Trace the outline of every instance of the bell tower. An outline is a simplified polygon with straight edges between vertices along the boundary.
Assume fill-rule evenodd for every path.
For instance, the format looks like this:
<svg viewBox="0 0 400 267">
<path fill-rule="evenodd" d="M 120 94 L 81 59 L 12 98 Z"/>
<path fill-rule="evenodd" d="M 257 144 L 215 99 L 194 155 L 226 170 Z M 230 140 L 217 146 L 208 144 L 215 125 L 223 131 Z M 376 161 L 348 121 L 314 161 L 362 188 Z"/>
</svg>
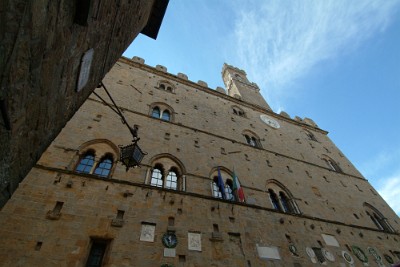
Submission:
<svg viewBox="0 0 400 267">
<path fill-rule="evenodd" d="M 270 106 L 267 103 L 263 97 L 260 93 L 260 90 L 257 84 L 250 82 L 247 78 L 246 72 L 242 70 L 232 66 L 225 63 L 222 70 L 222 77 L 229 96 L 242 100 L 249 103 L 254 104 L 266 109 L 271 110 Z"/>
</svg>

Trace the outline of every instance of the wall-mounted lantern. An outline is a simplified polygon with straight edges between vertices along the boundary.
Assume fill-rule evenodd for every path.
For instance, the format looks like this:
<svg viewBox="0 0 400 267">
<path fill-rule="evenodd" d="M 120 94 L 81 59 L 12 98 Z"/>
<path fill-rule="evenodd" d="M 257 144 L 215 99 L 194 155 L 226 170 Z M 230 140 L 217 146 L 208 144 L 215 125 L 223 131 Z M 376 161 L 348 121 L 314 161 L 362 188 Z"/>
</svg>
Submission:
<svg viewBox="0 0 400 267">
<path fill-rule="evenodd" d="M 132 144 L 124 146 L 120 146 L 120 160 L 122 164 L 126 166 L 126 172 L 131 168 L 139 167 L 143 157 L 148 154 L 139 147 L 138 142 L 140 139 L 138 136 L 138 126 L 136 125 L 132 128 L 128 123 L 120 110 L 116 104 L 106 88 L 103 83 L 100 83 L 98 87 L 99 88 L 103 87 L 112 102 L 114 107 L 108 103 L 95 92 L 93 92 L 101 101 L 109 107 L 121 117 L 122 123 L 126 125 L 131 133 L 133 137 Z"/>
</svg>

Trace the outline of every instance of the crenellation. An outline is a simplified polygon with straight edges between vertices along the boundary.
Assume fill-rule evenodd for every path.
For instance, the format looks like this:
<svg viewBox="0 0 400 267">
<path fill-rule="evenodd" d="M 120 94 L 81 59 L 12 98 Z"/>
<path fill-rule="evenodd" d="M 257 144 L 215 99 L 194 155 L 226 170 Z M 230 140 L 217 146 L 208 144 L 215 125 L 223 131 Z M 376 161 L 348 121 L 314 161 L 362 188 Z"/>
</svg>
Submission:
<svg viewBox="0 0 400 267">
<path fill-rule="evenodd" d="M 132 61 L 137 63 L 144 64 L 145 64 L 145 60 L 142 58 L 137 56 L 133 56 L 135 57 L 132 57 Z"/>
<path fill-rule="evenodd" d="M 155 69 L 156 68 L 158 70 L 163 71 L 161 72 L 166 72 L 167 74 L 167 68 L 165 66 L 161 65 L 156 65 Z"/>
<path fill-rule="evenodd" d="M 205 82 L 201 80 L 200 79 L 197 83 L 202 86 L 208 88 L 208 84 Z"/>
<path fill-rule="evenodd" d="M 182 73 L 178 73 L 177 76 L 178 77 L 185 80 L 188 80 L 188 76 L 186 74 Z"/>
<path fill-rule="evenodd" d="M 318 125 L 311 119 L 306 117 L 302 120 L 307 124 L 310 125 L 310 126 L 318 128 Z"/>
<path fill-rule="evenodd" d="M 284 117 L 290 119 L 291 118 L 289 114 L 284 111 L 281 111 L 279 114 Z"/>
<path fill-rule="evenodd" d="M 225 89 L 221 87 L 217 87 L 215 90 L 218 92 L 223 94 L 226 95 L 226 90 Z"/>
</svg>

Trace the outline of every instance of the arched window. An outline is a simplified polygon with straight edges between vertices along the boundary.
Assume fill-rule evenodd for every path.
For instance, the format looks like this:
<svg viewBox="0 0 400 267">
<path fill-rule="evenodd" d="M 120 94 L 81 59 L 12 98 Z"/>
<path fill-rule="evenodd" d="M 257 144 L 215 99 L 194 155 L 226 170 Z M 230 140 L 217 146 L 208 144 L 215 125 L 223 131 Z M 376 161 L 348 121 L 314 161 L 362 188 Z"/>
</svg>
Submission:
<svg viewBox="0 0 400 267">
<path fill-rule="evenodd" d="M 244 136 L 246 140 L 246 143 L 251 146 L 259 148 L 262 148 L 261 143 L 258 137 L 254 134 L 247 132 L 243 134 L 245 135 Z"/>
<path fill-rule="evenodd" d="M 149 177 L 150 181 L 146 181 L 152 186 L 168 189 L 175 190 L 180 190 L 185 191 L 185 177 L 182 173 L 183 168 L 180 162 L 176 158 L 176 162 L 170 155 L 167 156 L 157 156 L 153 162 L 154 166 L 151 170 Z"/>
<path fill-rule="evenodd" d="M 162 165 L 156 165 L 152 172 L 151 179 L 150 185 L 158 187 L 163 187 L 163 172 Z"/>
<path fill-rule="evenodd" d="M 322 159 L 323 159 L 330 169 L 334 171 L 339 172 L 341 173 L 342 171 L 338 164 L 332 159 L 329 157 L 325 155 L 324 155 Z"/>
<path fill-rule="evenodd" d="M 304 131 L 307 136 L 309 140 L 316 141 L 316 142 L 318 141 L 313 133 L 309 131 L 304 129 Z"/>
<path fill-rule="evenodd" d="M 90 150 L 84 154 L 82 158 L 81 156 L 79 163 L 76 167 L 75 171 L 79 173 L 90 173 L 94 164 L 95 160 L 95 154 L 93 150 Z"/>
<path fill-rule="evenodd" d="M 240 108 L 236 106 L 233 106 L 232 109 L 233 114 L 243 117 L 245 117 L 245 112 Z"/>
<path fill-rule="evenodd" d="M 287 189 L 281 184 L 277 181 L 276 180 L 272 180 L 270 181 L 269 181 L 267 186 L 268 188 L 268 192 L 269 196 L 273 209 L 286 213 L 296 214 L 300 214 L 300 212 L 295 202 L 293 197 Z M 278 194 L 274 192 L 279 192 Z"/>
<path fill-rule="evenodd" d="M 162 120 L 169 121 L 170 121 L 170 112 L 168 110 L 164 110 L 162 113 Z"/>
<path fill-rule="evenodd" d="M 389 223 L 385 217 L 375 208 L 371 205 L 367 203 L 364 203 L 364 208 L 366 209 L 366 213 L 370 218 L 378 229 L 382 231 L 390 232 L 394 232 L 394 230 Z"/>
<path fill-rule="evenodd" d="M 109 177 L 112 173 L 113 169 L 115 168 L 114 164 L 114 159 L 119 158 L 119 151 L 118 147 L 107 139 L 94 139 L 96 140 L 91 140 L 81 145 L 78 151 L 83 151 L 79 153 L 81 155 L 79 160 L 74 170 L 78 173 L 83 173 L 90 174 L 102 177 Z"/>
<path fill-rule="evenodd" d="M 233 183 L 231 179 L 227 179 L 225 183 L 225 189 L 226 199 L 228 200 L 235 201 L 236 199 L 233 193 Z"/>
<path fill-rule="evenodd" d="M 164 81 L 160 81 L 162 82 L 159 82 L 158 88 L 165 91 L 172 93 L 174 92 L 174 86 L 169 83 L 170 82 Z"/>
<path fill-rule="evenodd" d="M 280 201 L 282 205 L 283 211 L 286 213 L 295 213 L 295 212 L 288 198 L 284 192 L 280 191 L 279 193 Z"/>
<path fill-rule="evenodd" d="M 219 188 L 218 185 L 218 176 L 214 176 L 213 178 L 212 187 L 213 197 L 217 198 L 221 198 L 222 200 L 222 193 Z"/>
<path fill-rule="evenodd" d="M 110 173 L 113 164 L 113 160 L 112 155 L 106 155 L 100 160 L 95 169 L 93 173 L 94 174 L 103 177 L 108 177 Z"/>
<path fill-rule="evenodd" d="M 280 206 L 278 198 L 276 194 L 272 189 L 268 189 L 269 196 L 273 207 L 275 210 L 279 210 L 282 211 L 281 206 Z"/>
<path fill-rule="evenodd" d="M 234 177 L 233 173 L 231 171 L 224 167 L 219 167 L 215 169 L 214 168 L 211 174 L 212 179 L 211 184 L 211 189 L 212 195 L 213 197 L 232 201 L 239 201 L 244 202 L 244 196 L 242 196 L 243 200 L 239 200 L 238 192 L 237 191 L 234 186 L 234 181 L 233 183 L 232 177 Z M 219 175 L 220 175 L 222 182 L 222 184 L 219 183 Z M 242 192 L 243 195 L 243 191 L 239 191 Z"/>
<path fill-rule="evenodd" d="M 166 181 L 165 188 L 170 189 L 177 190 L 178 186 L 178 181 L 177 172 L 175 168 L 171 168 L 171 169 L 168 174 L 167 177 Z"/>
<path fill-rule="evenodd" d="M 172 117 L 173 112 L 172 108 L 167 105 L 163 103 L 157 103 L 152 105 L 151 104 L 150 115 L 154 118 L 161 119 L 165 121 L 172 121 L 173 118 Z"/>
<path fill-rule="evenodd" d="M 156 118 L 160 118 L 160 111 L 159 106 L 158 108 L 157 106 L 153 108 L 152 113 L 152 117 Z"/>
</svg>

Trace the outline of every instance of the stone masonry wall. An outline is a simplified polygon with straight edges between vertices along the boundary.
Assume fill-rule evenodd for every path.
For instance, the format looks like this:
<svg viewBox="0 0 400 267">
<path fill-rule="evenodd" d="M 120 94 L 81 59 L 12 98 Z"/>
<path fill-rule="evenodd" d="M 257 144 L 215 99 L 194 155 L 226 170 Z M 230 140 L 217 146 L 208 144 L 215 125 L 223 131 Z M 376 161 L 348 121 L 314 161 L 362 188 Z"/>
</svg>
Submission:
<svg viewBox="0 0 400 267">
<path fill-rule="evenodd" d="M 84 266 L 94 239 L 108 240 L 103 266 L 160 266 L 164 263 L 180 266 L 200 267 L 207 266 L 315 266 L 306 252 L 306 247 L 323 248 L 334 254 L 335 261 L 325 261 L 327 266 L 341 266 L 346 263 L 342 256 L 343 250 L 351 254 L 357 267 L 362 264 L 351 250 L 351 246 L 358 246 L 366 253 L 371 267 L 378 265 L 366 249 L 374 247 L 381 256 L 387 255 L 398 261 L 395 252 L 399 252 L 399 218 L 327 136 L 327 132 L 311 125 L 279 115 L 163 71 L 122 57 L 104 79 L 104 83 L 130 124 L 139 124 L 140 147 L 147 153 L 140 168 L 126 170 L 119 162 L 115 163 L 109 178 L 102 178 L 92 174 L 81 174 L 74 172 L 80 157 L 90 145 L 96 148 L 96 160 L 100 159 L 108 147 L 110 153 L 118 153 L 117 145 L 127 145 L 131 140 L 131 135 L 116 114 L 92 94 L 49 147 L 0 213 L 2 244 L 0 248 L 0 266 Z M 211 183 L 217 167 L 236 172 L 244 189 L 246 203 L 233 202 L 212 197 Z M 184 190 L 170 190 L 149 185 L 150 174 L 160 155 L 174 160 L 182 172 L 179 178 L 185 181 Z M 275 210 L 268 196 L 269 183 L 273 180 L 280 182 L 292 195 L 301 213 L 291 214 Z M 379 210 L 396 232 L 380 231 L 365 212 L 365 201 Z M 161 239 L 168 230 L 174 231 L 178 239 L 174 257 L 166 257 Z M 172 108 L 172 121 L 165 121 L 151 117 L 151 110 L 155 104 Z M 256 247 L 275 247 L 279 252 L 280 260 L 261 259 Z M 154 242 L 140 241 L 142 223 L 155 226 Z M 188 246 L 188 233 L 201 234 L 201 251 L 190 250 Z M 260 136 L 261 149 L 247 144 L 243 134 L 246 129 Z M 261 122 L 259 114 L 265 114 L 277 120 L 282 127 L 275 129 Z M 325 154 L 339 164 L 343 172 L 333 171 L 321 158 Z M 321 234 L 334 236 L 338 242 L 338 247 L 327 244 Z M 244 117 L 233 114 L 231 106 L 238 106 L 246 112 Z M 59 216 L 50 215 L 57 202 L 63 203 Z M 174 91 L 169 92 L 160 88 L 160 82 L 171 85 Z M 310 140 L 304 130 L 312 132 L 318 141 Z M 95 92 L 106 98 L 103 89 L 99 88 Z M 294 245 L 298 252 L 290 252 L 289 245 Z M 121 210 L 124 218 L 115 221 Z"/>
</svg>

